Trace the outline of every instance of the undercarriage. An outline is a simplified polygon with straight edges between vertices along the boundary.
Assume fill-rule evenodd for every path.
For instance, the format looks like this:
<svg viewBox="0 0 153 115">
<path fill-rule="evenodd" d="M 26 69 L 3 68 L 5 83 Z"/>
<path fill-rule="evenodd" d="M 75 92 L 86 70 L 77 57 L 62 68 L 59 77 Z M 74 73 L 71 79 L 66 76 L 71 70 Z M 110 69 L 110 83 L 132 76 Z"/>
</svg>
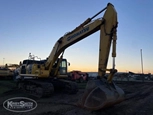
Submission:
<svg viewBox="0 0 153 115">
<path fill-rule="evenodd" d="M 72 94 L 76 94 L 78 92 L 78 88 L 77 83 L 63 79 L 57 79 L 47 78 L 45 79 L 29 79 L 19 80 L 17 83 L 17 87 L 30 95 L 35 96 L 33 97 L 38 97 L 38 98 L 50 96 L 55 92 L 57 91 L 57 92 L 59 91 L 65 93 Z"/>
</svg>

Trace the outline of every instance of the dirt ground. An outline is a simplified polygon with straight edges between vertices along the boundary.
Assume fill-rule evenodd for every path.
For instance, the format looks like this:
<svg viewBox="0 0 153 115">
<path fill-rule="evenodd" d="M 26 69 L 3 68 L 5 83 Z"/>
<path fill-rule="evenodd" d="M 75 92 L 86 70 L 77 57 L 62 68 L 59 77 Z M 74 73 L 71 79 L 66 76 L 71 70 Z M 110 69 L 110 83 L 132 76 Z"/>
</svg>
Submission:
<svg viewBox="0 0 153 115">
<path fill-rule="evenodd" d="M 78 100 L 80 98 L 84 91 L 84 89 L 80 89 L 78 93 L 75 95 L 70 95 L 58 92 L 59 93 L 55 93 L 50 97 L 38 99 L 28 95 L 15 88 L 2 94 L 0 94 L 0 114 L 3 115 L 153 115 L 153 82 L 117 82 L 116 84 L 122 88 L 125 92 L 126 96 L 124 101 L 118 104 L 113 106 L 106 109 L 102 109 L 97 111 L 91 111 L 80 108 L 74 105 Z M 3 102 L 8 99 L 10 98 L 17 97 L 22 97 L 20 96 L 28 97 L 35 100 L 38 104 L 37 108 L 32 111 L 23 113 L 17 113 L 8 111 L 3 108 Z M 4 86 L 8 88 L 9 87 L 13 87 L 0 82 L 0 87 Z"/>
</svg>

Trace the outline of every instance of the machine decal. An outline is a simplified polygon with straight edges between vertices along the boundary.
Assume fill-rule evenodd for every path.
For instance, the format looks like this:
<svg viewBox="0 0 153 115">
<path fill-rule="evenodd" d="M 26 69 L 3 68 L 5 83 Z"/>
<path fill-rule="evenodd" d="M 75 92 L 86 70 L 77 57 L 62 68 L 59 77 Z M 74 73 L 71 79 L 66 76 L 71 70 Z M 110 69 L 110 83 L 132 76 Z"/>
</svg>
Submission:
<svg viewBox="0 0 153 115">
<path fill-rule="evenodd" d="M 75 37 L 76 37 L 88 31 L 89 31 L 89 26 L 82 29 L 82 30 L 76 33 L 75 33 L 67 38 L 67 42 L 68 41 L 72 39 Z"/>
</svg>

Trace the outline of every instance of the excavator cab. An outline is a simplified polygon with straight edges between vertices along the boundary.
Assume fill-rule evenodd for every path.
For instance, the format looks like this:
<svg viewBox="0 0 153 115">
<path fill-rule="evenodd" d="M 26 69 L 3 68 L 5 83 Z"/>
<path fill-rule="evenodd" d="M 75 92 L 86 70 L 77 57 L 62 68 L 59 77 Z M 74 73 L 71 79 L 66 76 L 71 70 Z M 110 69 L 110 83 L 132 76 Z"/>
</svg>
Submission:
<svg viewBox="0 0 153 115">
<path fill-rule="evenodd" d="M 62 58 L 60 58 L 62 59 L 58 58 L 53 65 L 53 69 L 51 70 L 53 70 L 52 73 L 57 73 L 59 78 L 61 77 L 62 79 L 63 76 L 67 77 L 67 67 L 68 69 L 67 65 L 68 66 L 67 60 Z"/>
<path fill-rule="evenodd" d="M 66 59 L 62 59 L 62 61 L 61 61 L 59 69 L 60 75 L 67 75 L 67 60 Z"/>
</svg>

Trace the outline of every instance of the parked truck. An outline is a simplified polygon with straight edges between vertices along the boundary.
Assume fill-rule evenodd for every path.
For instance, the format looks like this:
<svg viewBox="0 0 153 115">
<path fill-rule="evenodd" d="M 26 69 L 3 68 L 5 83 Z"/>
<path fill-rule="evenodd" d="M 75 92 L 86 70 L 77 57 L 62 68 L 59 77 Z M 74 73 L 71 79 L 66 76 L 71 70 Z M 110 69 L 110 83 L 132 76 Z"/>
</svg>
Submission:
<svg viewBox="0 0 153 115">
<path fill-rule="evenodd" d="M 78 70 L 74 70 L 68 73 L 68 75 L 70 80 L 77 81 L 81 82 L 88 81 L 88 73 L 79 71 Z"/>
</svg>

